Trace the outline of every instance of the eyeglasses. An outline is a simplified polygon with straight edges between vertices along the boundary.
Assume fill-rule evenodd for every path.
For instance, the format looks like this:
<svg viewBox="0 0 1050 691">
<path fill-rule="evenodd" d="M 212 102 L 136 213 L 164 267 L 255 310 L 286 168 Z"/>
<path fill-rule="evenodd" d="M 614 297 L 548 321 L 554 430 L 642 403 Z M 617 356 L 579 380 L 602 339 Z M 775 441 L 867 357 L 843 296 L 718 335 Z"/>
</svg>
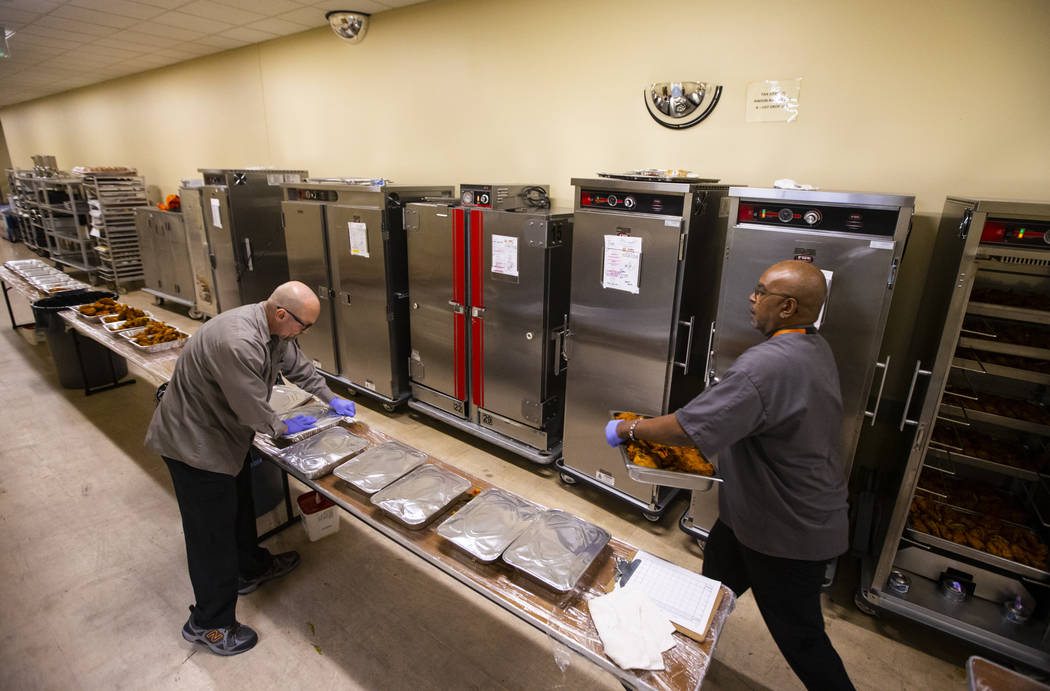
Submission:
<svg viewBox="0 0 1050 691">
<path fill-rule="evenodd" d="M 305 332 L 311 328 L 313 324 L 308 324 L 304 323 L 301 319 L 288 309 L 284 307 L 278 306 L 278 309 L 282 309 L 296 321 L 302 328 L 302 332 Z"/>
<path fill-rule="evenodd" d="M 790 299 L 798 299 L 793 296 L 786 294 L 767 290 L 763 285 L 757 284 L 752 293 L 757 296 L 756 302 L 769 295 L 775 295 Z"/>
</svg>

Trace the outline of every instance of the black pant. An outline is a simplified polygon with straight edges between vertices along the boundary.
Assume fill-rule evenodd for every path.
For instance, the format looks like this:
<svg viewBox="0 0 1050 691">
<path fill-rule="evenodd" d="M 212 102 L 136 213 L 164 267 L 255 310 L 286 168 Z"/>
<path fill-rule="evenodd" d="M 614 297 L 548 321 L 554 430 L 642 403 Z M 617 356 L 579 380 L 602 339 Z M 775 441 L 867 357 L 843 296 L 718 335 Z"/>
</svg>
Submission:
<svg viewBox="0 0 1050 691">
<path fill-rule="evenodd" d="M 795 673 L 809 690 L 854 689 L 837 653 L 826 634 L 821 608 L 820 594 L 827 563 L 774 557 L 759 553 L 741 544 L 728 526 L 719 520 L 711 530 L 705 549 L 702 572 L 704 576 L 720 581 L 732 590 L 738 597 L 751 588 L 760 612 L 776 644 Z"/>
<path fill-rule="evenodd" d="M 267 550 L 258 546 L 249 455 L 237 476 L 201 470 L 174 459 L 162 457 L 169 468 L 182 518 L 190 577 L 196 601 L 194 623 L 201 628 L 216 628 L 234 624 L 239 577 L 252 578 L 264 573 L 273 557 Z"/>
</svg>

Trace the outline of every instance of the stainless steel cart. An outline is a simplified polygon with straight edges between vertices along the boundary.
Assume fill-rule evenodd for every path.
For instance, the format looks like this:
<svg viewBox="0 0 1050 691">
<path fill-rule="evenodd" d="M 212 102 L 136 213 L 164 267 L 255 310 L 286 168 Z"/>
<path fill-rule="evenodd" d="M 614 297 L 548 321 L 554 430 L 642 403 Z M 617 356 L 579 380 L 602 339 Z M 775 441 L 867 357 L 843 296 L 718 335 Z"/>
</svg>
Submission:
<svg viewBox="0 0 1050 691">
<path fill-rule="evenodd" d="M 861 438 L 857 461 L 876 470 L 859 505 L 870 507 L 859 519 L 854 543 L 865 548 L 857 605 L 863 609 L 881 609 L 913 619 L 1025 664 L 1050 671 L 1050 567 L 1046 559 L 1050 504 L 1046 490 L 1050 455 L 1050 203 L 948 197 L 946 201 L 907 364 L 912 375 L 906 396 L 892 417 L 884 415 Z"/>
<path fill-rule="evenodd" d="M 218 300 L 211 252 L 204 222 L 201 192 L 203 182 L 199 180 L 183 180 L 179 190 L 183 220 L 185 228 L 190 264 L 193 276 L 193 286 L 195 306 L 191 311 L 191 317 L 199 318 L 216 316 L 222 308 Z"/>
<path fill-rule="evenodd" d="M 833 350 L 839 370 L 843 401 L 843 425 L 839 433 L 839 453 L 845 476 L 849 475 L 861 425 L 875 418 L 891 358 L 880 351 L 898 269 L 911 225 L 915 197 L 895 195 L 751 188 L 730 189 L 730 221 L 707 375 L 710 383 L 715 385 L 742 352 L 765 338 L 751 325 L 748 298 L 764 270 L 778 261 L 799 259 L 812 262 L 824 271 L 830 287 L 819 329 Z M 704 541 L 717 516 L 717 487 L 708 492 L 694 492 L 689 509 L 680 523 L 683 529 Z"/>
<path fill-rule="evenodd" d="M 290 278 L 302 281 L 315 290 L 322 303 L 322 311 L 313 328 L 299 337 L 300 345 L 325 373 L 356 391 L 377 399 L 390 411 L 409 397 L 408 372 L 409 348 L 408 275 L 403 205 L 428 197 L 450 197 L 454 187 L 394 185 L 382 179 L 332 178 L 285 184 L 281 218 L 286 240 Z"/>
<path fill-rule="evenodd" d="M 703 390 L 704 355 L 715 310 L 728 207 L 728 186 L 690 182 L 663 182 L 602 178 L 572 180 L 576 189 L 569 332 L 564 341 L 568 364 L 563 458 L 558 463 L 562 480 L 569 484 L 582 481 L 606 491 L 640 509 L 649 520 L 658 520 L 677 490 L 635 481 L 628 475 L 619 451 L 608 447 L 601 432 L 612 410 L 627 410 L 646 415 L 662 415 L 678 407 Z"/>
<path fill-rule="evenodd" d="M 469 206 L 435 203 L 409 204 L 406 210 L 410 277 L 412 348 L 409 362 L 412 393 L 411 407 L 538 463 L 550 463 L 560 456 L 565 377 L 560 348 L 568 307 L 572 215 L 528 204 L 546 201 L 546 186 L 513 186 L 517 190 L 533 190 L 531 198 L 525 192 L 486 198 L 512 186 L 463 186 L 470 193 Z M 515 210 L 486 208 L 513 198 L 525 206 Z"/>
<path fill-rule="evenodd" d="M 241 305 L 265 300 L 276 286 L 289 280 L 284 233 L 280 224 L 281 183 L 298 182 L 307 176 L 306 170 L 249 169 L 202 169 L 204 185 L 201 189 L 204 223 L 213 259 L 218 302 L 224 310 Z"/>
<path fill-rule="evenodd" d="M 186 230 L 182 213 L 163 210 L 151 207 L 140 207 L 135 210 L 135 223 L 141 255 L 144 285 L 143 290 L 161 300 L 168 300 L 191 308 L 195 308 L 194 281 L 189 252 Z"/>
</svg>

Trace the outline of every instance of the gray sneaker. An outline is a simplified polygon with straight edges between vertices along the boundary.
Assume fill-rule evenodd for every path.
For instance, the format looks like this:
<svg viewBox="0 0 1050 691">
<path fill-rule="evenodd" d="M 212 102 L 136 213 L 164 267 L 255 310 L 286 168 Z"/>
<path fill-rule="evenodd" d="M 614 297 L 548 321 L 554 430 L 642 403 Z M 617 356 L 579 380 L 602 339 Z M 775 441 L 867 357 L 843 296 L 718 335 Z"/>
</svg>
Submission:
<svg viewBox="0 0 1050 691">
<path fill-rule="evenodd" d="M 264 582 L 285 576 L 299 565 L 301 561 L 299 553 L 295 551 L 291 551 L 274 555 L 268 568 L 261 574 L 253 578 L 247 579 L 238 577 L 238 595 L 246 595 L 255 591 Z"/>
<path fill-rule="evenodd" d="M 245 652 L 254 647 L 258 641 L 258 634 L 252 629 L 236 622 L 228 626 L 208 629 L 197 627 L 193 621 L 193 613 L 195 608 L 190 606 L 191 615 L 182 629 L 182 637 L 192 643 L 202 643 L 217 655 L 230 656 Z"/>
</svg>

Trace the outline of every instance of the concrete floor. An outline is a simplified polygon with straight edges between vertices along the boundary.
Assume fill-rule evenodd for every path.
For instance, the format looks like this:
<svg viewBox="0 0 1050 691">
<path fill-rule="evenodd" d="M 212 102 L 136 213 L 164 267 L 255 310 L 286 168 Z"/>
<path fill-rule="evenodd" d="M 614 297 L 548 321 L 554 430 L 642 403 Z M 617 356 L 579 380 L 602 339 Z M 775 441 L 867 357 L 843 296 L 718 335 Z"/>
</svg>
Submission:
<svg viewBox="0 0 1050 691">
<path fill-rule="evenodd" d="M 0 448 L 0 552 L 9 556 L 0 562 L 0 664 L 6 688 L 50 689 L 171 688 L 271 689 L 304 688 L 393 689 L 620 689 L 618 682 L 539 632 L 344 514 L 339 533 L 312 544 L 298 525 L 268 541 L 271 551 L 300 550 L 304 563 L 295 573 L 239 600 L 238 619 L 259 631 L 261 643 L 247 654 L 223 659 L 184 641 L 179 633 L 192 601 L 179 514 L 165 465 L 141 445 L 153 408 L 153 387 L 144 382 L 92 396 L 60 387 L 46 344 L 34 344 L 32 330 L 6 328 L 0 334 L 0 398 L 5 442 Z M 657 525 L 601 492 L 563 486 L 554 473 L 411 412 L 388 414 L 358 398 L 359 417 L 368 424 L 493 483 L 535 501 L 572 512 L 644 550 L 691 569 L 700 570 L 700 551 L 676 525 L 686 501 L 679 498 Z M 966 646 L 903 620 L 862 616 L 852 605 L 853 568 L 843 559 L 837 586 L 824 603 L 828 632 L 858 689 L 964 689 Z M 723 631 L 705 689 L 802 689 L 776 648 L 749 594 L 743 596 Z M 122 299 L 188 329 L 200 326 L 182 313 L 154 307 L 152 296 L 136 291 Z M 0 260 L 34 256 L 24 246 L 1 240 Z M 12 292 L 17 318 L 31 320 L 27 304 Z"/>
</svg>

